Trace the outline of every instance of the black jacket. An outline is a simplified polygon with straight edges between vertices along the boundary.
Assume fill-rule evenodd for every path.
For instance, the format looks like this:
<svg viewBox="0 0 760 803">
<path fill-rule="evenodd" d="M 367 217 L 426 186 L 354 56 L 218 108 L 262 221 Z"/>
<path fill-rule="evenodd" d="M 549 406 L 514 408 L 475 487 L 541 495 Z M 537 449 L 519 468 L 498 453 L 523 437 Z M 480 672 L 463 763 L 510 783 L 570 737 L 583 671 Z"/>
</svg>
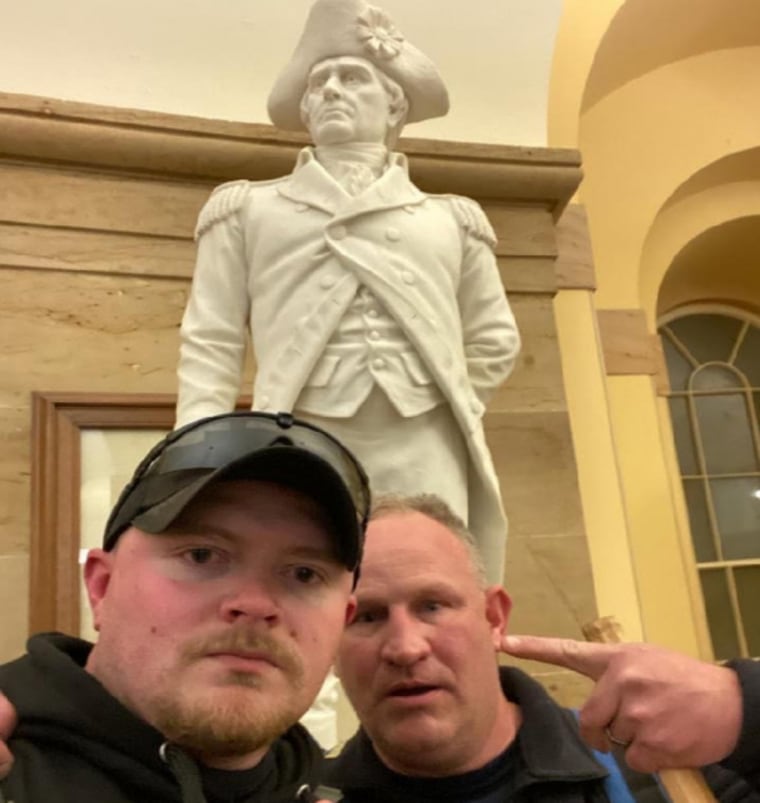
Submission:
<svg viewBox="0 0 760 803">
<path fill-rule="evenodd" d="M 609 774 L 579 737 L 575 715 L 555 703 L 541 686 L 524 673 L 514 668 L 501 668 L 501 681 L 504 695 L 521 707 L 523 720 L 515 742 L 503 754 L 481 770 L 443 779 L 423 779 L 400 776 L 387 769 L 379 760 L 367 735 L 362 730 L 348 742 L 338 757 L 329 761 L 325 776 L 327 785 L 342 788 L 346 803 L 399 803 L 413 800 L 419 803 L 461 803 L 495 793 L 495 799 L 524 803 L 538 801 L 557 803 L 607 803 L 610 799 L 605 782 Z M 659 803 L 665 800 L 652 777 L 628 771 L 625 780 L 639 803 Z"/>
<path fill-rule="evenodd" d="M 282 736 L 258 766 L 249 771 L 229 772 L 200 767 L 178 747 L 166 744 L 161 734 L 122 706 L 94 677 L 82 669 L 92 646 L 88 642 L 57 634 L 45 634 L 30 638 L 27 655 L 0 668 L 0 687 L 17 707 L 20 722 L 9 744 L 16 759 L 11 774 L 0 786 L 7 800 L 17 803 L 195 803 L 287 803 L 311 799 L 305 787 L 311 783 L 323 762 L 320 748 L 299 724 Z"/>
<path fill-rule="evenodd" d="M 746 659 L 732 661 L 727 664 L 737 672 L 743 693 L 743 722 L 739 740 L 732 754 L 718 765 L 713 765 L 704 769 L 707 780 L 721 803 L 760 803 L 760 662 Z"/>
</svg>

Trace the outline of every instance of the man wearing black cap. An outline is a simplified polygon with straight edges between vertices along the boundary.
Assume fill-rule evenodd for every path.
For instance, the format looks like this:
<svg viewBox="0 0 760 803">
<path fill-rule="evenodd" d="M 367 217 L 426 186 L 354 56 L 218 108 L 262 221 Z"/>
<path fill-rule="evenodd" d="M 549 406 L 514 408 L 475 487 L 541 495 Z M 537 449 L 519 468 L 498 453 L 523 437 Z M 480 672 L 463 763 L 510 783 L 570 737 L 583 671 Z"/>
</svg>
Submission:
<svg viewBox="0 0 760 803">
<path fill-rule="evenodd" d="M 311 800 L 310 784 L 322 755 L 298 720 L 311 703 L 332 661 L 346 619 L 352 612 L 351 590 L 361 554 L 369 497 L 365 475 L 350 453 L 324 432 L 288 417 L 246 412 L 208 418 L 172 433 L 146 457 L 118 501 L 106 526 L 103 548 L 90 551 L 83 571 L 98 637 L 95 645 L 59 633 L 34 636 L 27 655 L 2 669 L 0 684 L 20 711 L 20 723 L 11 742 L 16 764 L 1 789 L 13 803 L 71 801 L 237 801 L 241 803 Z"/>
</svg>

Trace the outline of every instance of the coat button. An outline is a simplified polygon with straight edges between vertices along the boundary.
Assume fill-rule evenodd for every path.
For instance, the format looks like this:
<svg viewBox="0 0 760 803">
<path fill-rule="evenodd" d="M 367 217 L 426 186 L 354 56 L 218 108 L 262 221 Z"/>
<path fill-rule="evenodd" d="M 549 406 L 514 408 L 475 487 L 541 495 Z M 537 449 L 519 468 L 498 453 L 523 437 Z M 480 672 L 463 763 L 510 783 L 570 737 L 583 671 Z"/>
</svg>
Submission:
<svg viewBox="0 0 760 803">
<path fill-rule="evenodd" d="M 376 330 L 372 330 L 369 334 L 369 336 L 371 340 L 376 341 L 380 340 L 381 338 L 380 332 Z"/>
<path fill-rule="evenodd" d="M 397 228 L 393 227 L 386 228 L 385 234 L 387 239 L 392 242 L 395 242 L 401 239 L 401 232 Z"/>
<path fill-rule="evenodd" d="M 384 368 L 386 364 L 383 358 L 378 357 L 378 358 L 373 359 L 372 364 L 372 368 L 376 370 L 380 370 Z"/>
<path fill-rule="evenodd" d="M 324 289 L 328 289 L 334 286 L 336 279 L 333 275 L 326 275 L 321 278 L 320 282 L 320 286 Z"/>
<path fill-rule="evenodd" d="M 408 270 L 402 272 L 402 278 L 405 283 L 410 285 L 415 283 L 416 279 L 413 272 Z"/>
<path fill-rule="evenodd" d="M 270 396 L 264 395 L 258 400 L 257 407 L 262 410 L 268 410 L 271 404 Z"/>
<path fill-rule="evenodd" d="M 306 211 L 309 209 L 309 205 L 305 203 L 298 203 L 295 207 L 295 211 L 301 213 Z"/>
<path fill-rule="evenodd" d="M 336 240 L 341 240 L 347 236 L 348 232 L 346 226 L 338 225 L 329 230 L 332 236 Z"/>
</svg>

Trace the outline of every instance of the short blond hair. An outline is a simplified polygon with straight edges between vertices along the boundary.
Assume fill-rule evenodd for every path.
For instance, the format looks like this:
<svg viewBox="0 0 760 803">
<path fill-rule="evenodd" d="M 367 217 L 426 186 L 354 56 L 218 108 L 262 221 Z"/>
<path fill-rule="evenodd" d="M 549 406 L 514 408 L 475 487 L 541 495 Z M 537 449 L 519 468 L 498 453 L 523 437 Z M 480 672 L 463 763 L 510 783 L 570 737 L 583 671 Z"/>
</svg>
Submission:
<svg viewBox="0 0 760 803">
<path fill-rule="evenodd" d="M 418 513 L 436 521 L 452 533 L 466 548 L 474 574 L 479 585 L 484 588 L 488 585 L 486 568 L 474 537 L 464 522 L 441 497 L 430 493 L 423 493 L 415 495 L 385 494 L 375 499 L 372 505 L 369 518 L 370 522 L 393 514 Z"/>
</svg>

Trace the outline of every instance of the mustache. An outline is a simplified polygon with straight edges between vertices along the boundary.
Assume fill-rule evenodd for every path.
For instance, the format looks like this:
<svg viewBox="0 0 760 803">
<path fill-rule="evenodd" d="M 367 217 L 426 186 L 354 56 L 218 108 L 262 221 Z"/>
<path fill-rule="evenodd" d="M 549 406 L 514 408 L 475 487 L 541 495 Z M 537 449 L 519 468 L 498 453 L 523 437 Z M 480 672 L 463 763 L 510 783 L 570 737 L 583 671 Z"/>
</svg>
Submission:
<svg viewBox="0 0 760 803">
<path fill-rule="evenodd" d="M 285 672 L 299 673 L 303 670 L 299 656 L 290 648 L 269 634 L 255 631 L 245 628 L 237 628 L 222 633 L 192 640 L 184 645 L 181 652 L 181 658 L 188 663 L 214 653 L 244 653 L 248 652 L 259 653 Z"/>
</svg>

